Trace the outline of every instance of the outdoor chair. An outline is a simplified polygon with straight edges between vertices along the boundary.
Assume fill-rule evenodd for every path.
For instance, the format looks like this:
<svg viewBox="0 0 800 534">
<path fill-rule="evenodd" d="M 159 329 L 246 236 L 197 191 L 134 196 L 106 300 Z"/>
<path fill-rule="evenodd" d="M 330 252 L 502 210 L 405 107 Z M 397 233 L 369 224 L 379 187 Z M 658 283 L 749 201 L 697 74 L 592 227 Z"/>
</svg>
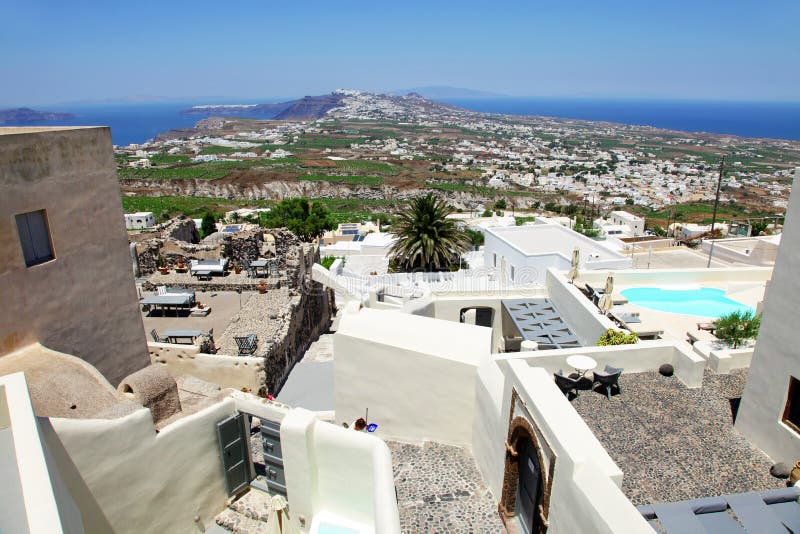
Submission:
<svg viewBox="0 0 800 534">
<path fill-rule="evenodd" d="M 234 340 L 236 341 L 239 351 L 238 355 L 249 355 L 254 353 L 257 347 L 257 342 L 258 342 L 256 334 L 250 334 L 246 336 L 234 336 Z"/>
<path fill-rule="evenodd" d="M 166 295 L 167 293 L 167 287 L 162 285 L 157 287 L 157 294 L 160 295 Z"/>
<path fill-rule="evenodd" d="M 151 336 L 154 342 L 159 343 L 167 343 L 170 341 L 166 338 L 161 338 L 158 333 L 156 329 L 152 329 L 150 333 Z"/>
<path fill-rule="evenodd" d="M 559 371 L 554 374 L 556 384 L 565 396 L 569 399 L 569 393 L 573 391 L 576 397 L 578 394 L 578 387 L 581 379 L 574 379 L 568 376 L 564 375 L 560 368 Z"/>
<path fill-rule="evenodd" d="M 616 368 L 606 364 L 603 371 L 594 371 L 594 376 L 593 385 L 599 383 L 605 387 L 606 393 L 609 400 L 611 399 L 611 391 L 612 387 L 616 386 L 617 390 L 621 391 L 618 380 L 623 370 L 622 368 Z"/>
</svg>

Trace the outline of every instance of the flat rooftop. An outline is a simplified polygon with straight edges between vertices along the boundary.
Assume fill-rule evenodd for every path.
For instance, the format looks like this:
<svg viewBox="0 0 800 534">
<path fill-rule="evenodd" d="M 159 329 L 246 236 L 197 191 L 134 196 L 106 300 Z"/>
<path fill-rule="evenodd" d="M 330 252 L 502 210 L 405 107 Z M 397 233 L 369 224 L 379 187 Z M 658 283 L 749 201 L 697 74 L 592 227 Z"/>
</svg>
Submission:
<svg viewBox="0 0 800 534">
<path fill-rule="evenodd" d="M 622 490 L 635 505 L 676 501 L 752 491 L 761 491 L 785 487 L 785 481 L 773 477 L 768 473 L 773 461 L 749 442 L 732 426 L 746 379 L 747 370 L 737 370 L 724 376 L 706 371 L 702 389 L 688 389 L 675 377 L 664 377 L 655 371 L 632 374 L 623 373 L 620 379 L 621 392 L 608 400 L 605 395 L 583 389 L 572 404 L 624 473 Z"/>
<path fill-rule="evenodd" d="M 533 224 L 535 225 L 512 227 L 495 227 L 486 230 L 498 237 L 527 255 L 534 255 L 552 253 L 559 253 L 569 259 L 576 245 L 580 248 L 582 261 L 586 260 L 590 255 L 597 255 L 598 260 L 617 260 L 627 258 L 621 254 L 603 246 L 597 242 L 574 231 L 557 224 Z"/>
</svg>

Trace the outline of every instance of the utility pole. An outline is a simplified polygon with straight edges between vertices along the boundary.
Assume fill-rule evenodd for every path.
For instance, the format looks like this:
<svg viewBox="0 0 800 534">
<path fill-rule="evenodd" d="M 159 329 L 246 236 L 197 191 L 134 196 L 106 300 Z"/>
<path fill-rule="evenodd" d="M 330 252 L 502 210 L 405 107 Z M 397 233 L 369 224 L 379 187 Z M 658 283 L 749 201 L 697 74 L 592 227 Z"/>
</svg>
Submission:
<svg viewBox="0 0 800 534">
<path fill-rule="evenodd" d="M 722 180 L 724 171 L 725 155 L 722 155 L 719 168 L 719 174 L 716 192 L 711 228 L 710 233 L 712 238 L 709 252 L 707 268 L 710 268 L 712 259 L 714 244 L 713 235 L 716 219 Z"/>
</svg>

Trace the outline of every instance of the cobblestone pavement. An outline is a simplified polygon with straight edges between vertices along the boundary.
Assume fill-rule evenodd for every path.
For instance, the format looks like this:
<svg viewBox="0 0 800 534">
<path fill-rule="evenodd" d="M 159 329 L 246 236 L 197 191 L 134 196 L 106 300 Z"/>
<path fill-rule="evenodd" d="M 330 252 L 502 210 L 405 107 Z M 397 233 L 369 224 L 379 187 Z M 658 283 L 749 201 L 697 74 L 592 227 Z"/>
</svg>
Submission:
<svg viewBox="0 0 800 534">
<path fill-rule="evenodd" d="M 706 372 L 702 389 L 688 389 L 674 377 L 664 377 L 654 371 L 634 374 L 623 374 L 620 379 L 621 392 L 608 400 L 604 394 L 584 389 L 572 403 L 614 460 L 624 472 L 623 490 L 634 504 L 663 502 L 782 487 L 784 482 L 769 475 L 771 460 L 762 452 L 749 443 L 733 426 L 732 414 L 744 387 L 747 370 L 735 370 L 727 376 Z"/>
<path fill-rule="evenodd" d="M 387 442 L 392 454 L 395 479 L 402 531 L 406 534 L 425 533 L 446 533 L 450 534 L 473 533 L 506 533 L 497 511 L 497 504 L 484 483 L 473 457 L 462 448 L 427 442 L 422 446 L 392 442 Z"/>
</svg>

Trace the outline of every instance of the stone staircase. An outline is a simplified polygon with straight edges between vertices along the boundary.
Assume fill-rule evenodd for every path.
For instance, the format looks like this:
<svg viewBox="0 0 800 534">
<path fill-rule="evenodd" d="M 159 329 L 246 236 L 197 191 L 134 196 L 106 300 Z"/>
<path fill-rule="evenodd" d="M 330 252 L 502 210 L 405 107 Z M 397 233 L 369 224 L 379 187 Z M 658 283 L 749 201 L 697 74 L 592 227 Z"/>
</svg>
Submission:
<svg viewBox="0 0 800 534">
<path fill-rule="evenodd" d="M 327 333 L 319 336 L 319 338 L 310 345 L 303 357 L 303 361 L 308 362 L 325 362 L 334 360 L 333 347 L 333 334 Z"/>
<path fill-rule="evenodd" d="M 271 496 L 266 492 L 256 487 L 251 486 L 249 491 L 236 500 L 229 504 L 227 508 L 215 517 L 216 524 L 229 532 L 236 534 L 267 534 L 267 521 Z"/>
</svg>

